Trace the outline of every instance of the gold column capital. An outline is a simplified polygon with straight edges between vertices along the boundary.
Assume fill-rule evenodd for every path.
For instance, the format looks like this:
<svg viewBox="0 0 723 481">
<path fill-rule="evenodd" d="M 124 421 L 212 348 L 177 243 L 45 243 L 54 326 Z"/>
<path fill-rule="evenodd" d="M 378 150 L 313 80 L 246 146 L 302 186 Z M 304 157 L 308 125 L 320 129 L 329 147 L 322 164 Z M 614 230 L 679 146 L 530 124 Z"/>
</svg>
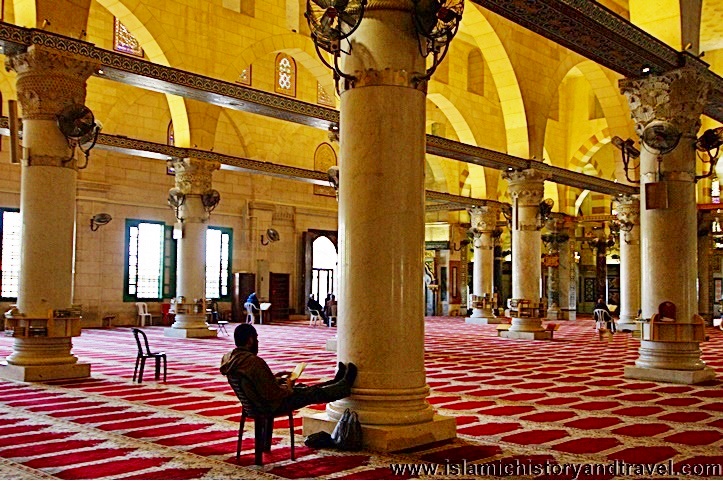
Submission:
<svg viewBox="0 0 723 481">
<path fill-rule="evenodd" d="M 634 120 L 637 134 L 641 136 L 646 126 L 655 119 L 669 122 L 676 126 L 684 137 L 694 138 L 700 127 L 701 122 L 700 118 L 703 112 L 711 86 L 707 76 L 707 69 L 693 66 L 687 66 L 661 75 L 645 77 L 637 79 L 622 79 L 619 84 L 621 93 L 626 96 Z"/>
<path fill-rule="evenodd" d="M 212 173 L 220 168 L 219 162 L 193 158 L 186 158 L 172 160 L 175 173 L 175 187 L 181 190 L 182 194 L 203 194 L 212 188 Z"/>
<path fill-rule="evenodd" d="M 87 79 L 100 67 L 100 61 L 90 61 L 86 58 L 66 52 L 62 52 L 39 45 L 31 45 L 25 52 L 7 56 L 5 62 L 6 69 L 15 71 L 17 75 L 16 83 L 19 102 L 22 108 L 22 115 L 24 119 L 54 120 L 59 112 L 65 107 L 71 104 L 85 104 Z"/>
</svg>

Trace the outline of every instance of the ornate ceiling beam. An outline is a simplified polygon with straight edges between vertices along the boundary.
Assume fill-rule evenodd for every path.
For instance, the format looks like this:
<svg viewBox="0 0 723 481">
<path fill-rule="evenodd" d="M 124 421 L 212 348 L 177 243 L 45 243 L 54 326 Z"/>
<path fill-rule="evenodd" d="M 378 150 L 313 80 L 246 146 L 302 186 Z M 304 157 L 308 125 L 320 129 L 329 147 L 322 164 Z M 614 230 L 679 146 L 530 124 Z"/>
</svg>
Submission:
<svg viewBox="0 0 723 481">
<path fill-rule="evenodd" d="M 155 64 L 145 60 L 98 48 L 90 43 L 36 29 L 27 29 L 0 21 L 0 45 L 6 54 L 24 50 L 31 44 L 37 44 L 78 55 L 100 60 L 103 71 L 96 76 L 159 92 L 173 94 L 236 110 L 253 113 L 317 128 L 328 130 L 339 123 L 339 112 L 336 110 L 249 88 L 235 83 L 222 81 L 185 71 Z M 637 188 L 529 160 L 427 134 L 427 153 L 499 170 L 518 169 L 533 167 L 550 172 L 552 182 L 611 195 L 637 193 Z M 147 151 L 146 156 L 157 150 Z"/>
<path fill-rule="evenodd" d="M 660 74 L 693 63 L 706 67 L 705 62 L 689 54 L 679 52 L 608 9 L 597 2 L 585 0 L 470 0 L 475 3 L 587 58 L 629 78 L 643 77 L 643 67 L 651 68 L 650 74 Z M 723 78 L 708 70 L 708 75 L 713 89 L 704 113 L 719 122 L 723 122 Z"/>
<path fill-rule="evenodd" d="M 470 145 L 431 135 L 427 135 L 427 153 L 499 170 L 516 170 L 532 168 L 546 172 L 550 174 L 550 180 L 560 184 L 610 195 L 625 194 L 636 194 L 640 191 L 638 187 L 615 182 L 557 167 L 539 161 L 525 159 Z"/>
</svg>

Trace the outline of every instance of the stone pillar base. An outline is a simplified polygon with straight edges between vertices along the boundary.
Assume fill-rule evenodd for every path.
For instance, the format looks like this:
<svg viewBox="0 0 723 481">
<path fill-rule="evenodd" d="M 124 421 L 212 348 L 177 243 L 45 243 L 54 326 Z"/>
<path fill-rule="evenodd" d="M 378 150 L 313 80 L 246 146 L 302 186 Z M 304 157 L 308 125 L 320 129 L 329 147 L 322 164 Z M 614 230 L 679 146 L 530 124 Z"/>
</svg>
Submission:
<svg viewBox="0 0 723 481">
<path fill-rule="evenodd" d="M 564 317 L 561 317 L 562 313 L 560 309 L 548 309 L 546 314 L 546 318 L 550 320 L 553 320 L 564 319 Z"/>
<path fill-rule="evenodd" d="M 334 337 L 334 338 L 327 339 L 325 349 L 327 351 L 333 352 L 337 352 L 337 348 L 338 338 Z"/>
<path fill-rule="evenodd" d="M 502 331 L 499 333 L 500 337 L 512 339 L 537 340 L 552 340 L 552 332 L 544 330 L 540 331 L 511 331 Z"/>
<path fill-rule="evenodd" d="M 623 331 L 623 330 L 627 331 L 636 332 L 640 333 L 640 327 L 639 323 L 638 323 L 633 320 L 618 320 L 616 323 L 616 327 L 618 331 Z"/>
<path fill-rule="evenodd" d="M 184 329 L 174 328 L 164 328 L 164 336 L 168 337 L 181 338 L 209 338 L 218 336 L 218 331 L 207 328 L 190 328 Z"/>
<path fill-rule="evenodd" d="M 86 378 L 90 376 L 91 365 L 87 363 L 59 364 L 51 365 L 39 365 L 25 366 L 10 364 L 4 362 L 0 364 L 0 378 L 26 382 L 33 382 L 54 380 Z"/>
<path fill-rule="evenodd" d="M 635 366 L 627 366 L 623 369 L 625 378 L 681 384 L 695 384 L 714 379 L 716 375 L 713 369 L 706 367 L 704 369 L 691 371 L 685 370 L 674 370 L 650 368 L 642 368 Z"/>
<path fill-rule="evenodd" d="M 382 452 L 390 452 L 456 438 L 456 422 L 454 418 L 435 414 L 431 421 L 419 424 L 399 425 L 362 425 L 363 445 L 365 449 Z M 303 435 L 307 436 L 313 433 L 323 431 L 331 433 L 338 422 L 332 419 L 325 413 L 318 413 L 313 415 L 303 417 Z"/>
<path fill-rule="evenodd" d="M 574 309 L 568 309 L 562 308 L 564 309 L 560 309 L 561 313 L 561 319 L 572 320 L 576 320 L 576 310 Z"/>
<path fill-rule="evenodd" d="M 464 322 L 471 324 L 504 324 L 509 322 L 506 318 L 488 317 L 466 317 Z"/>
</svg>

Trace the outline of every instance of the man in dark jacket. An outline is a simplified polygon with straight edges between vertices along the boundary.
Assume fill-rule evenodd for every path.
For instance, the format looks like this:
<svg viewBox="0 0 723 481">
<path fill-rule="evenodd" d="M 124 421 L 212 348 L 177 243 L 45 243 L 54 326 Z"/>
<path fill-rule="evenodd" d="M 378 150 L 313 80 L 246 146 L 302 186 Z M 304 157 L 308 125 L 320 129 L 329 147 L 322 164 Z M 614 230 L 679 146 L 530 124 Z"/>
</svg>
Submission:
<svg viewBox="0 0 723 481">
<path fill-rule="evenodd" d="M 324 307 L 314 298 L 313 294 L 310 294 L 307 303 L 307 309 L 317 311 L 323 320 L 324 324 L 328 325 L 328 318 L 324 311 Z"/>
<path fill-rule="evenodd" d="M 254 388 L 245 393 L 251 403 L 257 408 L 270 413 L 280 413 L 298 409 L 311 404 L 328 403 L 351 395 L 351 388 L 356 377 L 357 370 L 356 365 L 339 363 L 339 369 L 332 381 L 312 386 L 294 386 L 293 381 L 288 378 L 284 379 L 285 373 L 274 374 L 264 360 L 258 356 L 258 335 L 252 324 L 240 324 L 234 331 L 236 348 L 223 356 L 220 368 L 221 374 L 231 377 L 245 377 Z"/>
</svg>

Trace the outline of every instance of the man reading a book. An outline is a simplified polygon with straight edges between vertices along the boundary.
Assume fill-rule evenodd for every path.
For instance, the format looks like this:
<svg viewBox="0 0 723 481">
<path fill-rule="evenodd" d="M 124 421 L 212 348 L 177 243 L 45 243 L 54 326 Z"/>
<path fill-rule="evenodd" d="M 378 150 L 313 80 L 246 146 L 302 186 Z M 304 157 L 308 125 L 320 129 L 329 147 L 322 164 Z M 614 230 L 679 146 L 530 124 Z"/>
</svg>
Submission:
<svg viewBox="0 0 723 481">
<path fill-rule="evenodd" d="M 235 349 L 224 355 L 221 361 L 220 372 L 229 377 L 244 377 L 254 389 L 247 389 L 245 393 L 250 402 L 258 409 L 271 413 L 281 413 L 299 409 L 310 404 L 326 403 L 347 397 L 351 394 L 351 388 L 356 377 L 357 369 L 353 363 L 339 363 L 339 368 L 333 380 L 311 386 L 294 386 L 294 379 L 284 373 L 274 374 L 265 361 L 258 356 L 258 336 L 253 324 L 241 324 L 234 330 Z"/>
</svg>

